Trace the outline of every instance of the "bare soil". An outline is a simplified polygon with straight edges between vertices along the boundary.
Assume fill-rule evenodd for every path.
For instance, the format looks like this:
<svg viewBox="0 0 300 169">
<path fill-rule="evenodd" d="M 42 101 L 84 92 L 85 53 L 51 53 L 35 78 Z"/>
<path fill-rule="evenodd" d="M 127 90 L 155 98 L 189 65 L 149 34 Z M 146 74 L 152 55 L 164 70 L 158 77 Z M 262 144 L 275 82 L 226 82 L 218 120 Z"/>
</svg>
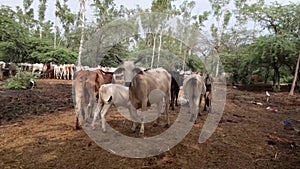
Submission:
<svg viewBox="0 0 300 169">
<path fill-rule="evenodd" d="M 300 95 L 288 96 L 288 92 L 272 93 L 268 104 L 266 100 L 265 90 L 256 90 L 249 88 L 238 89 L 227 88 L 227 99 L 224 113 L 217 129 L 207 142 L 199 145 L 198 141 L 199 133 L 207 115 L 206 111 L 202 116 L 198 117 L 197 122 L 185 139 L 169 151 L 157 156 L 141 159 L 136 159 L 121 157 L 113 154 L 96 145 L 83 130 L 74 130 L 75 116 L 73 106 L 71 81 L 47 79 L 40 79 L 35 89 L 22 91 L 0 90 L 0 168 L 110 168 L 238 168 L 300 168 L 300 134 L 296 129 L 300 129 Z M 112 127 L 129 136 L 134 136 L 130 129 L 130 123 L 118 113 L 113 108 L 108 115 L 107 120 Z M 164 124 L 167 122 L 163 116 L 160 125 L 156 127 L 151 123 L 145 125 L 145 132 L 146 136 L 158 134 L 167 129 Z M 292 122 L 296 130 L 284 130 L 284 122 L 287 118 Z M 171 119 L 173 123 L 180 109 L 178 106 L 175 111 L 171 111 Z M 264 105 L 256 104 L 259 102 Z"/>
</svg>

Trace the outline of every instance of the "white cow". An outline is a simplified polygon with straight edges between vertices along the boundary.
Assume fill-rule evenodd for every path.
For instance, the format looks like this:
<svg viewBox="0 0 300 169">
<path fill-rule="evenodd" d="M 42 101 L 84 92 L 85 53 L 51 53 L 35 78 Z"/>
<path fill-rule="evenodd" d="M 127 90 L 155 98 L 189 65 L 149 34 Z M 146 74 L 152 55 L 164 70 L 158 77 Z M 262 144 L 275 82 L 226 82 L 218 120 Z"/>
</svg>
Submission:
<svg viewBox="0 0 300 169">
<path fill-rule="evenodd" d="M 193 121 L 193 118 L 196 117 L 198 112 L 200 116 L 201 110 L 200 108 L 203 95 L 205 94 L 206 88 L 201 76 L 198 74 L 192 74 L 188 76 L 187 76 L 183 83 L 183 89 L 185 98 L 187 98 L 189 105 L 191 114 L 191 118 L 190 121 Z"/>
<path fill-rule="evenodd" d="M 32 64 L 32 73 L 38 72 L 39 74 L 40 76 L 43 70 L 43 66 L 45 66 L 41 63 L 34 63 L 36 64 Z"/>
<path fill-rule="evenodd" d="M 99 114 L 101 110 L 101 118 L 102 128 L 103 132 L 106 132 L 105 120 L 105 116 L 111 106 L 111 105 L 115 105 L 117 107 L 124 107 L 129 109 L 130 114 L 134 121 L 138 120 L 137 119 L 136 109 L 133 107 L 129 99 L 129 88 L 121 85 L 119 84 L 102 84 L 99 90 L 99 96 L 97 108 L 95 109 L 93 119 L 92 126 L 93 130 L 95 127 L 95 123 L 96 119 L 99 115 Z M 135 123 L 133 123 L 132 131 L 136 128 Z"/>
<path fill-rule="evenodd" d="M 3 70 L 5 68 L 6 64 L 5 62 L 1 61 L 0 60 L 0 65 L 2 68 Z"/>
</svg>

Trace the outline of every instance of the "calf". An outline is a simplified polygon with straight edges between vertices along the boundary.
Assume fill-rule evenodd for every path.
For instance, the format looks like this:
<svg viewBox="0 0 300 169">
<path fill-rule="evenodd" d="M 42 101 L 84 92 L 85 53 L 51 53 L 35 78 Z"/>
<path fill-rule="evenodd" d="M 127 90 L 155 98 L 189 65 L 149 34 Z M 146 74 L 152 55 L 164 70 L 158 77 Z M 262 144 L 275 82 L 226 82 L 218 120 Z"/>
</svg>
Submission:
<svg viewBox="0 0 300 169">
<path fill-rule="evenodd" d="M 103 132 L 106 132 L 105 121 L 105 116 L 112 104 L 113 106 L 119 107 L 121 106 L 126 108 L 130 111 L 130 115 L 135 122 L 137 118 L 136 114 L 136 110 L 132 105 L 130 102 L 129 97 L 129 88 L 121 85 L 119 84 L 102 84 L 99 90 L 99 96 L 97 108 L 95 109 L 94 114 L 92 125 L 93 130 L 95 127 L 95 123 L 97 117 L 98 117 L 100 110 L 101 112 L 101 118 L 102 128 Z M 131 130 L 135 130 L 135 123 L 132 124 L 134 124 Z"/>
<path fill-rule="evenodd" d="M 73 82 L 73 91 L 75 95 L 75 104 L 76 124 L 75 126 L 77 130 L 79 127 L 79 123 L 82 124 L 79 120 L 79 114 L 81 114 L 82 109 L 84 109 L 85 115 L 85 119 L 86 121 L 87 117 L 90 117 L 91 112 L 91 108 L 93 109 L 95 103 L 98 96 L 98 91 L 101 85 L 104 84 L 111 83 L 112 79 L 112 73 L 103 72 L 102 70 L 91 71 L 87 70 L 82 70 L 77 73 L 75 78 Z"/>
<path fill-rule="evenodd" d="M 200 109 L 202 98 L 204 94 L 206 89 L 204 84 L 200 75 L 196 74 L 192 74 L 188 76 L 187 77 L 183 83 L 183 88 L 185 97 L 188 99 L 189 107 L 190 107 L 191 117 L 190 121 L 193 121 L 193 119 L 195 116 L 196 118 L 198 113 L 201 114 L 201 109 Z"/>
</svg>

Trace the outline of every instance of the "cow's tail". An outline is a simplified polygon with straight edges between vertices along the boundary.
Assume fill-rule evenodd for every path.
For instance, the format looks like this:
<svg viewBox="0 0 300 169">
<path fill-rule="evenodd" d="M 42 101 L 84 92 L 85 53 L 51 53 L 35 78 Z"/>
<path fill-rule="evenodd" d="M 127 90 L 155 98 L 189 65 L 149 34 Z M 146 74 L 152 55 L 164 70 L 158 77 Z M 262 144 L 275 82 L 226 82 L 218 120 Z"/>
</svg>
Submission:
<svg viewBox="0 0 300 169">
<path fill-rule="evenodd" d="M 195 78 L 191 78 L 190 80 L 190 84 L 191 88 L 190 89 L 192 94 L 191 97 L 193 104 L 196 104 L 197 96 L 197 91 L 195 90 L 197 86 L 197 79 Z"/>
<path fill-rule="evenodd" d="M 196 78 L 191 78 L 189 81 L 190 84 L 188 86 L 190 87 L 189 91 L 190 89 L 190 95 L 191 93 L 190 99 L 192 100 L 189 100 L 190 104 L 191 117 L 190 121 L 194 121 L 192 120 L 197 117 L 198 107 L 198 105 L 197 107 L 199 100 L 198 102 L 199 94 L 197 90 L 198 86 L 197 87 L 198 83 Z"/>
</svg>

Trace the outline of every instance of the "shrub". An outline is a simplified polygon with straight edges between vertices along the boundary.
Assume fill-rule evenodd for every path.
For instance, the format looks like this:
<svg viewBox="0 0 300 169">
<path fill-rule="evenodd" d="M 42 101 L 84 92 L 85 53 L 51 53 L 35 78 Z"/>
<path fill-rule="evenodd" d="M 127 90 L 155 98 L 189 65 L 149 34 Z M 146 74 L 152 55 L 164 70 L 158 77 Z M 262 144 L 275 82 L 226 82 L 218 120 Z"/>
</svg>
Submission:
<svg viewBox="0 0 300 169">
<path fill-rule="evenodd" d="M 7 88 L 12 89 L 20 90 L 21 89 L 28 89 L 35 83 L 37 78 L 37 74 L 35 74 L 28 72 L 18 72 L 16 76 L 11 78 L 7 80 Z"/>
</svg>

